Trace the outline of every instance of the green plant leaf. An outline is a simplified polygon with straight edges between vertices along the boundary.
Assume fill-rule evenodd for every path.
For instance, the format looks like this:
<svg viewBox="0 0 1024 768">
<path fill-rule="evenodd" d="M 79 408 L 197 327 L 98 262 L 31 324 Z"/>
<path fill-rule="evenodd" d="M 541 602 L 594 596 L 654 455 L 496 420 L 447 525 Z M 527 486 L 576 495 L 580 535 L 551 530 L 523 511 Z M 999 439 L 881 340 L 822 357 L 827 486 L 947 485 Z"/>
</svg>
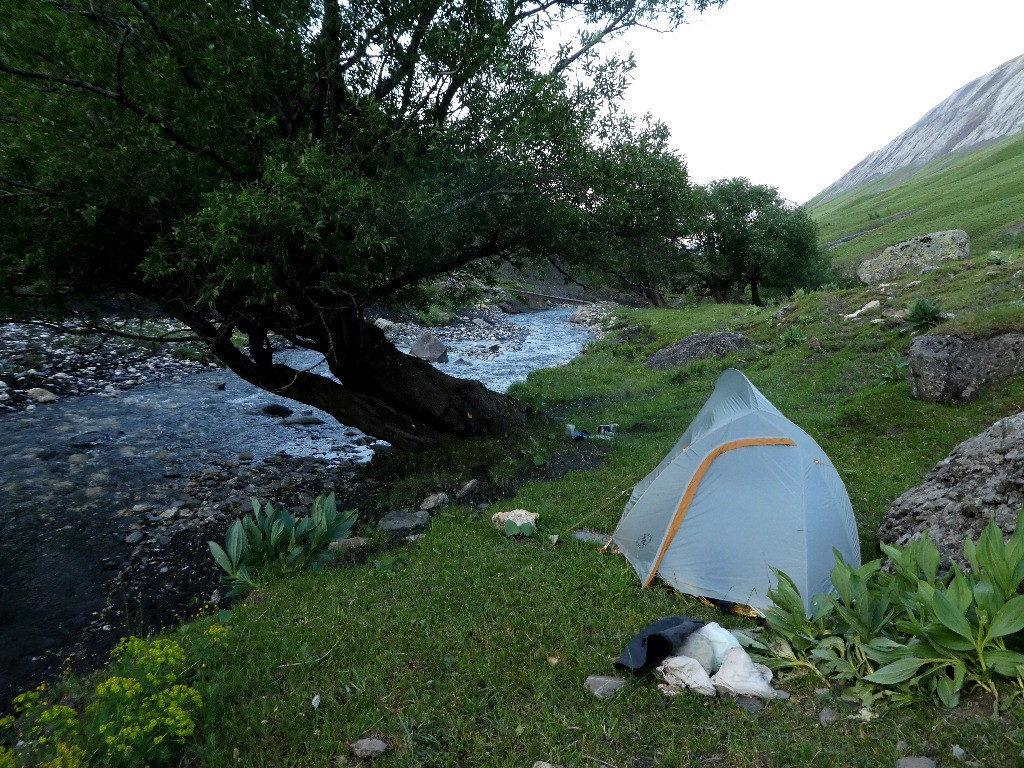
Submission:
<svg viewBox="0 0 1024 768">
<path fill-rule="evenodd" d="M 1024 628 L 1024 595 L 1018 595 L 1005 603 L 992 618 L 988 633 L 988 638 L 995 638 L 1016 633 Z"/>
<path fill-rule="evenodd" d="M 228 528 L 226 536 L 226 552 L 233 564 L 237 564 L 242 561 L 246 550 L 246 542 L 247 538 L 241 520 L 236 519 Z"/>
<path fill-rule="evenodd" d="M 936 682 L 936 692 L 940 700 L 946 707 L 951 709 L 958 706 L 960 698 L 960 689 L 950 677 L 940 676 Z"/>
<path fill-rule="evenodd" d="M 942 624 L 962 637 L 974 641 L 976 633 L 972 632 L 972 626 L 965 616 L 949 599 L 944 592 L 936 590 L 933 595 L 932 606 L 936 616 Z"/>
<path fill-rule="evenodd" d="M 928 661 L 914 657 L 907 657 L 882 667 L 872 674 L 864 677 L 866 681 L 885 686 L 898 684 L 912 677 L 917 670 Z"/>
<path fill-rule="evenodd" d="M 1024 654 L 1002 649 L 985 649 L 984 654 L 985 664 L 1001 676 L 1009 677 L 1024 676 Z"/>
<path fill-rule="evenodd" d="M 214 558 L 217 563 L 229 576 L 234 577 L 236 570 L 234 565 L 228 556 L 220 545 L 212 541 L 208 541 L 208 545 Z"/>
</svg>

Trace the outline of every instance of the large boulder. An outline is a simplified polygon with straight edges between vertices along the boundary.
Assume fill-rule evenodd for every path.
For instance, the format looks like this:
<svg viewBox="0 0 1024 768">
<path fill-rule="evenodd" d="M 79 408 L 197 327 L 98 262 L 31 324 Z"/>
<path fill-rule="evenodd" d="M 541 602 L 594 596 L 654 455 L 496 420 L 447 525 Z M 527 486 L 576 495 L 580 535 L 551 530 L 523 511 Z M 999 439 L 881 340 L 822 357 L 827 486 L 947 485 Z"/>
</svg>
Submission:
<svg viewBox="0 0 1024 768">
<path fill-rule="evenodd" d="M 730 332 L 694 334 L 671 346 L 660 350 L 645 361 L 645 365 L 651 370 L 665 370 L 685 365 L 696 360 L 714 357 L 720 358 L 729 353 L 745 349 L 752 345 L 752 341 L 744 335 Z"/>
<path fill-rule="evenodd" d="M 429 331 L 424 331 L 417 337 L 410 350 L 410 354 L 433 363 L 448 363 L 448 358 L 447 349 L 442 341 Z"/>
<path fill-rule="evenodd" d="M 872 284 L 913 271 L 917 271 L 943 263 L 970 258 L 970 241 L 967 233 L 960 229 L 933 233 L 902 242 L 887 248 L 877 257 L 865 260 L 857 268 L 857 276 L 864 284 Z"/>
<path fill-rule="evenodd" d="M 909 376 L 911 393 L 914 398 L 927 401 L 963 404 L 974 399 L 980 391 L 1024 371 L 1024 335 L 1012 333 L 981 340 L 962 339 L 958 337 L 941 335 L 927 335 L 914 338 L 909 350 Z"/>
<path fill-rule="evenodd" d="M 944 561 L 964 564 L 963 545 L 967 537 L 976 540 L 990 520 L 994 520 L 1006 535 L 1012 534 L 1016 528 L 1016 515 L 1024 504 L 1024 411 L 1000 420 L 983 433 L 960 444 L 926 476 L 924 483 L 899 497 L 887 511 L 877 533 L 880 541 L 902 545 L 918 534 L 926 532 L 942 553 Z"/>
</svg>

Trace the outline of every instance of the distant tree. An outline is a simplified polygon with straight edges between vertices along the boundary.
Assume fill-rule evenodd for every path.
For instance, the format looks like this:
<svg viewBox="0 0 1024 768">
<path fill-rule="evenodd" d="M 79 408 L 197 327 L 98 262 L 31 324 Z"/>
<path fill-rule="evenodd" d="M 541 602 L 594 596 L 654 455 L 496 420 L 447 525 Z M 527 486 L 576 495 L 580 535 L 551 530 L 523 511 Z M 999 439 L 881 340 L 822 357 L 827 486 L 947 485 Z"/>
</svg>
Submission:
<svg viewBox="0 0 1024 768">
<path fill-rule="evenodd" d="M 505 260 L 547 259 L 566 269 L 610 255 L 609 234 L 621 252 L 642 253 L 669 219 L 629 202 L 649 195 L 643 169 L 652 164 L 678 176 L 657 126 L 636 124 L 617 110 L 632 60 L 598 58 L 598 44 L 637 25 L 682 23 L 687 13 L 725 0 L 240 0 L 198 3 L 183 0 L 4 0 L 0 32 L 0 284 L 16 309 L 44 297 L 112 293 L 145 296 L 181 322 L 233 371 L 257 386 L 323 409 L 340 420 L 406 449 L 429 446 L 465 435 L 506 433 L 523 419 L 521 404 L 402 354 L 364 317 L 367 308 L 384 302 L 419 301 L 438 276 L 462 277 Z M 271 345 L 275 335 L 324 354 L 333 379 L 288 366 Z M 560 24 L 576 31 L 573 40 L 548 55 L 551 29 Z"/>
<path fill-rule="evenodd" d="M 763 305 L 762 292 L 767 288 L 789 293 L 797 287 L 812 287 L 823 279 L 826 268 L 825 254 L 819 244 L 817 226 L 806 210 L 795 206 L 781 197 L 775 188 L 751 184 L 745 177 L 714 181 L 699 192 L 698 215 L 694 224 L 693 259 L 687 266 L 694 280 L 706 288 L 717 301 L 724 302 L 730 294 L 741 292 L 749 287 L 753 304 Z"/>
</svg>

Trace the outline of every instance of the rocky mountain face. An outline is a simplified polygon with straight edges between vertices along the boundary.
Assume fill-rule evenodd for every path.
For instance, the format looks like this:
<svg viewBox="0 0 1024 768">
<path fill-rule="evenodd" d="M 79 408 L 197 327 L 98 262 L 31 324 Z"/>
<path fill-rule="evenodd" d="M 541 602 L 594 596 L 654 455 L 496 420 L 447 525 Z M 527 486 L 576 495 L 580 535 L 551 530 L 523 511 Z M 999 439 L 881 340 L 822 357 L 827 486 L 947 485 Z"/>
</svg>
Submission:
<svg viewBox="0 0 1024 768">
<path fill-rule="evenodd" d="M 821 202 L 837 195 L 896 172 L 901 172 L 897 178 L 904 178 L 937 159 L 979 147 L 983 144 L 1008 136 L 1024 129 L 1024 54 L 964 86 L 931 110 L 906 131 L 881 149 L 871 154 L 825 190 L 817 202 Z"/>
</svg>

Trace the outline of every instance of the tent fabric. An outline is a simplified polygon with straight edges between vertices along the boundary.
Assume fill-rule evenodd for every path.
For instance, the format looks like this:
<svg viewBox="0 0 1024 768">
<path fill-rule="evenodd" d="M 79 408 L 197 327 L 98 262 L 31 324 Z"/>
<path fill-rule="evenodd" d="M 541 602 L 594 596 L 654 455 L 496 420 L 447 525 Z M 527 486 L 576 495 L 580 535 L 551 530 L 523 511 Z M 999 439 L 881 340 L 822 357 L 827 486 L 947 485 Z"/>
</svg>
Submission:
<svg viewBox="0 0 1024 768">
<path fill-rule="evenodd" d="M 818 444 L 770 403 L 741 372 L 730 368 L 719 377 L 714 392 L 671 451 L 645 479 L 635 487 L 612 539 L 636 571 L 644 587 L 658 576 L 683 593 L 745 604 L 763 612 L 772 605 L 766 593 L 777 584 L 771 567 L 784 571 L 799 587 L 808 615 L 813 597 L 833 591 L 829 575 L 834 563 L 833 547 L 840 552 L 846 562 L 860 566 L 859 542 L 850 502 L 839 474 Z"/>
</svg>

